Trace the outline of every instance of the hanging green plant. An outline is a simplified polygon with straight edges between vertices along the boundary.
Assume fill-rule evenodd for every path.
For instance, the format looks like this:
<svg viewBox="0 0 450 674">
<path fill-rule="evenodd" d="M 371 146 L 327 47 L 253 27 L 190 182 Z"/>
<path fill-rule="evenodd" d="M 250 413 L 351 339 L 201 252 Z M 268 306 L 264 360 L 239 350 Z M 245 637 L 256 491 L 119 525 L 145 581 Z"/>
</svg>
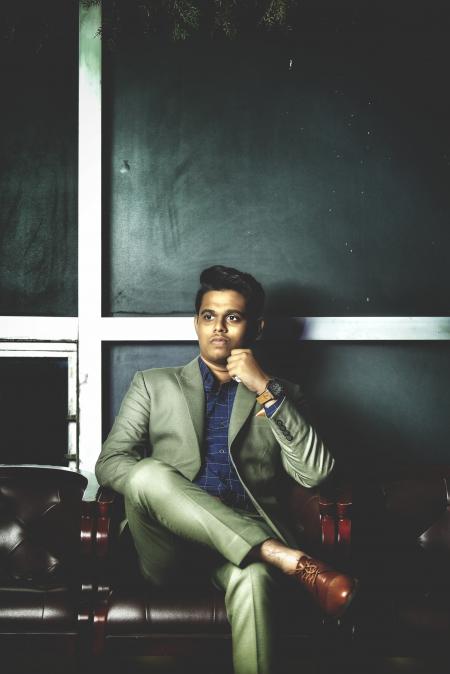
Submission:
<svg viewBox="0 0 450 674">
<path fill-rule="evenodd" d="M 137 26 L 142 34 L 168 34 L 176 41 L 184 40 L 202 31 L 208 34 L 222 34 L 232 39 L 240 33 L 249 29 L 289 29 L 289 13 L 299 5 L 298 0 L 81 0 L 83 7 L 102 5 L 102 25 L 98 33 L 109 43 L 114 44 L 120 34 L 130 26 L 135 31 Z"/>
</svg>

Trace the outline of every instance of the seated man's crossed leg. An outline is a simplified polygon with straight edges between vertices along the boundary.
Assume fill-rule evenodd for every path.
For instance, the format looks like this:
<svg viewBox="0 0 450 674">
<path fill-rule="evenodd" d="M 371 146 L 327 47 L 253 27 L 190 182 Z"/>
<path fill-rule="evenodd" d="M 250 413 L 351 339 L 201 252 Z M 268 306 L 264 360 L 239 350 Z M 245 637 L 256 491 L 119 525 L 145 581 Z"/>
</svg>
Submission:
<svg viewBox="0 0 450 674">
<path fill-rule="evenodd" d="M 146 458 L 133 467 L 128 477 L 125 495 L 126 513 L 144 577 L 151 583 L 157 586 L 168 584 L 183 569 L 183 541 L 190 541 L 204 546 L 219 553 L 211 569 L 211 578 L 215 585 L 224 590 L 227 614 L 231 625 L 233 640 L 233 658 L 235 674 L 268 674 L 274 671 L 274 642 L 276 631 L 273 621 L 277 582 L 280 572 L 300 581 L 327 614 L 336 615 L 342 613 L 351 601 L 355 588 L 355 581 L 348 576 L 338 573 L 320 561 L 314 560 L 300 550 L 291 548 L 275 538 L 274 533 L 262 517 L 229 507 L 186 478 L 174 468 L 156 459 Z"/>
</svg>

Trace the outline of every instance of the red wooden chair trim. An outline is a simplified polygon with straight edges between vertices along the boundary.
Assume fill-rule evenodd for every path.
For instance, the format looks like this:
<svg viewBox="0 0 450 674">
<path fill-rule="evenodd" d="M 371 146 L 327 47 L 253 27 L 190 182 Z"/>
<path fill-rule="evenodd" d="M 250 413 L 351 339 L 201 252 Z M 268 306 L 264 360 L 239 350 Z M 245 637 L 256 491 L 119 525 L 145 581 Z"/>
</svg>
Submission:
<svg viewBox="0 0 450 674">
<path fill-rule="evenodd" d="M 337 498 L 336 508 L 337 510 L 337 544 L 339 548 L 347 553 L 349 553 L 351 543 L 352 521 L 352 493 L 350 485 L 343 485 L 340 489 Z"/>
<path fill-rule="evenodd" d="M 91 501 L 82 501 L 81 528 L 80 532 L 81 550 L 82 555 L 88 557 L 92 557 L 95 533 L 95 502 Z"/>
<path fill-rule="evenodd" d="M 112 513 L 113 506 L 117 495 L 112 490 L 105 488 L 100 488 L 97 498 L 97 523 L 95 537 L 97 559 L 104 560 L 108 555 L 110 543 L 110 536 Z"/>
<path fill-rule="evenodd" d="M 335 518 L 330 515 L 326 514 L 321 516 L 322 541 L 322 545 L 328 549 L 334 548 L 336 541 L 336 529 Z"/>
</svg>

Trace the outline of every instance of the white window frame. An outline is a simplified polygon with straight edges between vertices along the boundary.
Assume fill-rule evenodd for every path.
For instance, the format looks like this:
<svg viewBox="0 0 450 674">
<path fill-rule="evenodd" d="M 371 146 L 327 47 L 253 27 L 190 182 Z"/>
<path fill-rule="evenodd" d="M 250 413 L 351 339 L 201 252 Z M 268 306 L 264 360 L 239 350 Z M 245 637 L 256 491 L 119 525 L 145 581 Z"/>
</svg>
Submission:
<svg viewBox="0 0 450 674">
<path fill-rule="evenodd" d="M 101 23 L 101 5 L 86 7 L 80 3 L 79 20 L 79 84 L 78 227 L 78 317 L 0 317 L 0 340 L 5 340 L 0 355 L 17 354 L 18 349 L 11 345 L 20 339 L 22 353 L 51 357 L 67 348 L 71 371 L 78 371 L 77 393 L 78 421 L 78 438 L 76 444 L 72 436 L 71 446 L 77 445 L 80 468 L 92 472 L 101 447 L 102 431 L 102 345 L 113 342 L 196 341 L 192 317 L 102 317 L 102 286 L 101 259 L 102 255 L 101 208 L 102 181 L 101 152 L 101 41 L 97 33 Z M 450 317 L 395 317 L 376 316 L 372 317 L 294 317 L 299 327 L 299 339 L 317 341 L 424 341 L 450 340 Z M 78 368 L 76 364 L 76 343 L 78 347 Z"/>
</svg>

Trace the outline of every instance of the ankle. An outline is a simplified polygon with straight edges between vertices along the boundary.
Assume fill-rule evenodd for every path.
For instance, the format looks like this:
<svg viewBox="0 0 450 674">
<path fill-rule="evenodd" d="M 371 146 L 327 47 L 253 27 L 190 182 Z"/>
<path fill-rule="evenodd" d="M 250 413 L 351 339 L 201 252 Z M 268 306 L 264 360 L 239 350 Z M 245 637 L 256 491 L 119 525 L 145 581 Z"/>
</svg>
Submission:
<svg viewBox="0 0 450 674">
<path fill-rule="evenodd" d="M 290 548 L 279 541 L 275 539 L 268 539 L 261 544 L 260 551 L 260 558 L 267 563 L 277 567 L 283 572 L 289 575 L 294 575 L 296 571 L 299 559 L 305 554 L 300 551 Z"/>
</svg>

